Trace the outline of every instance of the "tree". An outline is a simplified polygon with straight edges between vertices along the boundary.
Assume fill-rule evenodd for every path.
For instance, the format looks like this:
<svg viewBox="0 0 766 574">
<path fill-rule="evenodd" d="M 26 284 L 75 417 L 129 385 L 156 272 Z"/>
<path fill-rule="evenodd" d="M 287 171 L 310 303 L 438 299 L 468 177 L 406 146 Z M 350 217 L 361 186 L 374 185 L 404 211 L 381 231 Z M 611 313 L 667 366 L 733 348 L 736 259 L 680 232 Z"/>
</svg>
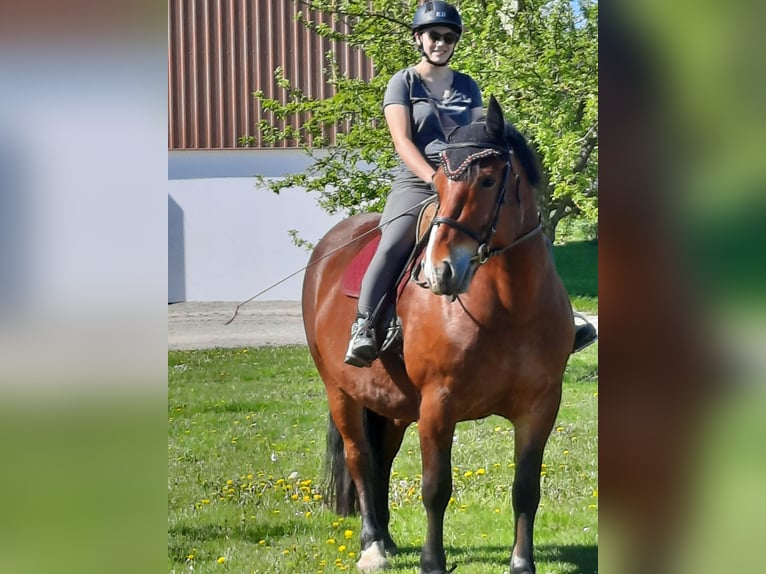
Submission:
<svg viewBox="0 0 766 574">
<path fill-rule="evenodd" d="M 537 192 L 545 232 L 554 240 L 559 224 L 565 220 L 579 220 L 594 230 L 598 219 L 597 182 L 598 143 L 597 44 L 598 3 L 586 0 L 574 4 L 569 0 L 466 0 L 459 5 L 466 31 L 456 49 L 452 65 L 476 78 L 486 100 L 493 93 L 515 126 L 527 136 L 539 157 L 544 178 Z M 297 142 L 315 161 L 307 172 L 265 182 L 274 192 L 297 185 L 319 193 L 321 206 L 332 213 L 381 210 L 390 187 L 390 172 L 398 163 L 385 122 L 381 105 L 387 82 L 395 72 L 418 61 L 409 25 L 417 5 L 416 1 L 364 0 L 295 0 L 312 15 L 331 14 L 335 25 L 322 24 L 322 19 L 298 15 L 304 24 L 322 36 L 342 40 L 360 49 L 373 61 L 376 73 L 370 83 L 341 74 L 331 52 L 327 54 L 327 80 L 334 88 L 334 95 L 324 100 L 311 99 L 276 70 L 277 81 L 284 90 L 284 100 L 265 99 L 262 93 L 255 93 L 266 110 L 271 110 L 277 120 L 293 116 L 301 117 L 300 128 L 278 129 L 263 120 L 259 126 L 266 142 L 289 139 Z M 329 125 L 342 127 L 333 146 L 324 137 Z M 253 138 L 241 138 L 245 146 Z"/>
</svg>

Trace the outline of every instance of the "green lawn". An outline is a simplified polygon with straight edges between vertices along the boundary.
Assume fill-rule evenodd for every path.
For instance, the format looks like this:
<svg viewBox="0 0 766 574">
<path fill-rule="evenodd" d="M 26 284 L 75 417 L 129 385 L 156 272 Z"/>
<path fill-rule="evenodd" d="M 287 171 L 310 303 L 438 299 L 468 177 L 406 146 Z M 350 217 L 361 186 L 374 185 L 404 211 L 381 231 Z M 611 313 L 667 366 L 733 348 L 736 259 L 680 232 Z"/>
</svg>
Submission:
<svg viewBox="0 0 766 574">
<path fill-rule="evenodd" d="M 592 313 L 598 313 L 598 243 L 594 241 L 575 241 L 553 246 L 557 269 L 569 293 L 576 310 Z"/>
<path fill-rule="evenodd" d="M 311 574 L 354 571 L 359 547 L 359 517 L 341 519 L 322 506 L 322 475 L 327 411 L 324 390 L 305 346 L 274 348 L 169 352 L 168 377 L 168 573 L 216 573 Z M 571 358 L 567 371 L 561 410 L 546 451 L 542 482 L 543 494 L 536 527 L 538 573 L 567 574 L 596 572 L 598 531 L 597 442 L 597 344 Z M 513 537 L 511 506 L 513 428 L 504 418 L 494 417 L 458 424 L 453 452 L 454 489 L 444 525 L 448 565 L 458 564 L 460 574 L 504 573 Z M 391 573 L 416 573 L 425 530 L 424 510 L 419 499 L 421 474 L 416 426 L 409 428 L 395 465 L 391 491 L 392 533 L 401 550 L 391 561 Z"/>
</svg>

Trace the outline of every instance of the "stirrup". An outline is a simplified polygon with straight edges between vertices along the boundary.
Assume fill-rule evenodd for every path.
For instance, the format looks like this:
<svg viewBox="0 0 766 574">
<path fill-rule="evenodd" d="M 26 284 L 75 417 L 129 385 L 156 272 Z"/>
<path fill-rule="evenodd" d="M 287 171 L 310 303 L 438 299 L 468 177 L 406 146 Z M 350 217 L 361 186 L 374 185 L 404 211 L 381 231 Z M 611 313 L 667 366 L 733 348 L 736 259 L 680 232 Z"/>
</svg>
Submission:
<svg viewBox="0 0 766 574">
<path fill-rule="evenodd" d="M 378 355 L 377 346 L 374 330 L 369 323 L 369 319 L 365 317 L 358 317 L 351 327 L 351 336 L 346 354 L 344 360 L 345 363 L 357 367 L 370 367 L 372 363 Z"/>
<path fill-rule="evenodd" d="M 383 342 L 381 345 L 380 352 L 385 352 L 392 351 L 401 354 L 403 341 L 403 334 L 401 321 L 398 316 L 394 316 L 389 323 Z"/>
<path fill-rule="evenodd" d="M 592 344 L 598 339 L 597 330 L 585 317 L 575 311 L 574 316 L 584 321 L 584 324 L 576 325 L 575 336 L 573 346 L 572 354 L 576 353 L 586 348 Z"/>
</svg>

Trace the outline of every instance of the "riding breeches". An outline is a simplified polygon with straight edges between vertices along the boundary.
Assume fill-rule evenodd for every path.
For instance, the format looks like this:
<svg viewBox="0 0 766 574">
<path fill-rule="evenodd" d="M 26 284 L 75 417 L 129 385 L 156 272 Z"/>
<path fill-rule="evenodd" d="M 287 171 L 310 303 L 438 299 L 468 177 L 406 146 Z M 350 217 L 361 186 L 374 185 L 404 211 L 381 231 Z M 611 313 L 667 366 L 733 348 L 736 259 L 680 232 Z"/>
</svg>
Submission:
<svg viewBox="0 0 766 574">
<path fill-rule="evenodd" d="M 402 271 L 414 246 L 418 215 L 422 207 L 421 202 L 435 194 L 431 186 L 407 170 L 403 170 L 394 180 L 381 218 L 382 234 L 380 243 L 363 278 L 358 304 L 358 312 L 361 316 L 378 314 L 382 308 L 376 310 L 383 298 L 395 288 L 394 284 Z"/>
</svg>

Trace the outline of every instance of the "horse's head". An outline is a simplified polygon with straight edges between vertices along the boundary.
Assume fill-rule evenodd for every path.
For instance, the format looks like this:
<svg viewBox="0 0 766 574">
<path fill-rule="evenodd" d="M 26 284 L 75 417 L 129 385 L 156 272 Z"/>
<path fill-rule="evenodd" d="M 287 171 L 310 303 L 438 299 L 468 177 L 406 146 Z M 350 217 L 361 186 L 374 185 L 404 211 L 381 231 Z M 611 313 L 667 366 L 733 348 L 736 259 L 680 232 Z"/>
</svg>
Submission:
<svg viewBox="0 0 766 574">
<path fill-rule="evenodd" d="M 491 96 L 485 120 L 457 128 L 449 136 L 446 148 L 441 155 L 441 165 L 433 179 L 439 198 L 439 209 L 432 223 L 423 269 L 427 286 L 435 293 L 454 296 L 466 292 L 477 269 L 490 258 L 506 251 L 531 234 L 539 230 L 533 187 L 540 178 L 532 152 L 521 134 L 504 121 L 502 111 L 495 98 Z"/>
</svg>

